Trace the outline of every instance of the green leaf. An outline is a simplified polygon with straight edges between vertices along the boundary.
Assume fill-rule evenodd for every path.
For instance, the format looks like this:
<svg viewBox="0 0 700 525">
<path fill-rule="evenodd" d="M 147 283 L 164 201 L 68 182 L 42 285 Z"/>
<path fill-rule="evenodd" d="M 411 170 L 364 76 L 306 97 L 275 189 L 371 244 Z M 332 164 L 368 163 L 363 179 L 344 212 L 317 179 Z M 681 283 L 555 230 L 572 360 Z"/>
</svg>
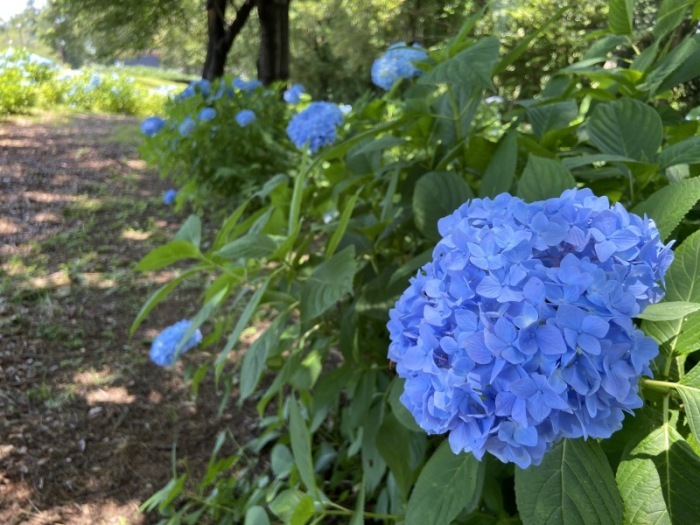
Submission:
<svg viewBox="0 0 700 525">
<path fill-rule="evenodd" d="M 406 525 L 443 524 L 451 523 L 462 510 L 468 513 L 472 512 L 480 502 L 484 479 L 484 464 L 476 459 L 472 454 L 462 453 L 455 455 L 446 440 L 440 446 L 422 469 L 407 505 Z"/>
<path fill-rule="evenodd" d="M 599 104 L 593 111 L 586 127 L 591 142 L 603 153 L 620 155 L 644 162 L 649 162 L 654 160 L 663 137 L 663 128 L 662 121 L 658 113 L 651 107 L 639 101 L 627 98 L 623 98 L 614 102 Z"/>
<path fill-rule="evenodd" d="M 568 127 L 571 121 L 578 117 L 578 106 L 574 100 L 569 100 L 527 107 L 526 112 L 532 127 L 533 132 L 539 140 L 549 131 Z"/>
<path fill-rule="evenodd" d="M 217 382 L 222 372 L 228 355 L 240 338 L 243 331 L 247 326 L 252 316 L 257 309 L 258 305 L 270 282 L 268 278 L 263 281 L 253 295 L 241 314 L 233 330 L 228 337 L 227 344 L 217 357 L 215 363 L 215 377 Z"/>
<path fill-rule="evenodd" d="M 194 334 L 197 329 L 206 321 L 209 319 L 218 308 L 223 300 L 228 296 L 228 287 L 224 287 L 202 306 L 195 316 L 191 320 L 188 328 L 180 340 L 176 348 L 176 359 L 182 349 Z"/>
<path fill-rule="evenodd" d="M 192 268 L 159 288 L 156 292 L 153 293 L 142 307 L 132 324 L 129 331 L 129 335 L 132 336 L 152 309 L 165 299 L 172 291 L 175 287 L 188 277 L 196 273 L 200 269 L 196 268 Z"/>
<path fill-rule="evenodd" d="M 288 404 L 289 408 L 290 425 L 289 430 L 292 450 L 297 468 L 301 479 L 308 490 L 313 493 L 317 492 L 316 480 L 314 474 L 311 447 L 311 437 L 300 410 L 297 400 L 291 397 Z"/>
<path fill-rule="evenodd" d="M 452 213 L 468 199 L 473 197 L 473 193 L 462 176 L 454 172 L 430 172 L 422 176 L 415 185 L 413 197 L 413 209 L 415 224 L 419 231 L 432 240 L 436 240 L 440 238 L 437 226 L 438 220 Z"/>
<path fill-rule="evenodd" d="M 352 293 L 354 276 L 357 269 L 354 246 L 350 245 L 318 266 L 304 284 L 301 293 L 301 315 L 304 323 L 317 317 L 334 305 L 347 294 Z"/>
<path fill-rule="evenodd" d="M 638 318 L 651 321 L 668 321 L 680 319 L 690 314 L 700 310 L 700 303 L 695 303 L 680 301 L 665 301 L 660 303 L 648 305 L 643 312 L 637 316 Z"/>
<path fill-rule="evenodd" d="M 144 257 L 138 264 L 135 269 L 142 272 L 157 270 L 184 259 L 197 259 L 202 256 L 198 248 L 188 241 L 182 240 L 174 240 L 164 245 L 157 247 Z"/>
<path fill-rule="evenodd" d="M 364 515 L 365 497 L 366 485 L 364 476 L 360 487 L 356 502 L 355 511 L 348 525 L 364 525 Z"/>
<path fill-rule="evenodd" d="M 658 160 L 661 168 L 663 169 L 680 164 L 691 164 L 700 163 L 700 136 L 694 136 L 687 139 L 683 140 L 668 147 L 659 153 Z"/>
<path fill-rule="evenodd" d="M 247 259 L 267 257 L 276 251 L 277 245 L 267 234 L 256 233 L 246 235 L 227 244 L 217 251 L 214 255 L 229 260 L 235 260 L 241 258 Z"/>
<path fill-rule="evenodd" d="M 638 89 L 654 94 L 658 92 L 662 92 L 684 81 L 697 76 L 700 45 L 700 35 L 692 35 L 684 40 L 681 44 L 677 46 L 663 59 L 658 64 L 647 76 L 644 83 L 639 85 Z M 680 76 L 676 73 L 683 72 Z"/>
<path fill-rule="evenodd" d="M 646 214 L 654 220 L 660 232 L 662 239 L 667 239 L 685 216 L 700 199 L 700 177 L 696 177 L 665 186 L 651 195 L 632 209 L 635 214 L 642 215 Z"/>
<path fill-rule="evenodd" d="M 501 193 L 510 191 L 515 175 L 518 154 L 517 133 L 513 132 L 507 132 L 500 141 L 487 167 L 484 172 L 481 183 L 480 192 L 480 197 L 494 197 Z"/>
<path fill-rule="evenodd" d="M 251 345 L 246 352 L 243 360 L 240 373 L 239 396 L 239 403 L 241 403 L 253 393 L 259 381 L 265 367 L 267 357 L 271 349 L 278 341 L 280 333 L 280 328 L 286 320 L 286 316 L 279 316 L 275 320 Z"/>
<path fill-rule="evenodd" d="M 667 423 L 652 432 L 638 443 L 631 452 L 624 457 L 617 470 L 617 482 L 624 505 L 624 525 L 663 525 L 696 523 L 700 512 L 697 489 L 700 485 L 700 459 L 677 431 Z"/>
<path fill-rule="evenodd" d="M 271 525 L 267 514 L 263 508 L 259 506 L 251 506 L 246 512 L 245 518 L 244 525 Z"/>
<path fill-rule="evenodd" d="M 359 192 L 350 197 L 343 210 L 342 214 L 334 231 L 330 238 L 325 251 L 325 256 L 329 257 L 333 255 L 346 231 L 356 203 L 359 196 Z"/>
<path fill-rule="evenodd" d="M 270 455 L 270 463 L 274 476 L 280 478 L 284 478 L 289 475 L 294 464 L 294 457 L 289 449 L 285 444 L 277 443 L 273 448 Z"/>
<path fill-rule="evenodd" d="M 246 200 L 233 212 L 227 217 L 217 235 L 212 247 L 215 249 L 223 245 L 225 241 L 234 230 L 250 201 Z"/>
<path fill-rule="evenodd" d="M 560 196 L 563 191 L 574 188 L 577 184 L 570 172 L 557 160 L 540 157 L 530 154 L 527 164 L 519 181 L 517 195 L 528 202 L 532 202 L 549 198 Z"/>
<path fill-rule="evenodd" d="M 295 508 L 289 521 L 289 525 L 305 525 L 315 512 L 314 503 L 314 499 L 309 495 L 305 495 L 300 501 L 296 508 Z"/>
<path fill-rule="evenodd" d="M 411 450 L 411 434 L 414 434 L 403 426 L 398 421 L 392 414 L 387 414 L 377 433 L 376 440 L 376 446 L 382 457 L 393 473 L 403 496 L 406 497 L 414 480 L 414 473 L 410 464 Z"/>
<path fill-rule="evenodd" d="M 190 215 L 188 218 L 178 231 L 172 240 L 182 240 L 187 241 L 194 245 L 195 247 L 200 248 L 201 236 L 201 221 L 198 216 Z"/>
<path fill-rule="evenodd" d="M 270 510 L 284 523 L 289 523 L 295 510 L 306 495 L 302 492 L 296 489 L 288 489 L 279 493 L 269 504 Z"/>
<path fill-rule="evenodd" d="M 589 155 L 582 155 L 574 157 L 563 158 L 562 163 L 567 169 L 571 170 L 579 167 L 602 162 L 608 163 L 617 162 L 631 162 L 635 163 L 639 162 L 626 156 L 607 154 L 593 154 Z"/>
<path fill-rule="evenodd" d="M 700 231 L 696 231 L 683 242 L 675 251 L 675 259 L 665 276 L 666 286 L 666 293 L 665 300 L 672 302 L 679 301 L 694 303 L 700 303 L 700 287 L 695 285 L 700 279 Z M 666 355 L 690 353 L 695 350 L 700 342 L 700 311 L 682 318 L 671 321 L 644 322 L 642 326 L 645 333 L 655 338 L 659 344 L 663 344 Z"/>
<path fill-rule="evenodd" d="M 597 443 L 593 440 L 576 440 L 564 439 L 547 452 L 541 465 L 523 470 L 516 467 L 515 478 L 515 486 L 518 508 L 524 525 L 558 524 L 567 525 L 579 524 L 584 525 L 592 524 L 613 525 L 622 523 L 622 502 L 615 483 L 615 477 L 606 457 Z"/>
<path fill-rule="evenodd" d="M 656 40 L 659 40 L 678 27 L 685 17 L 688 8 L 695 3 L 695 0 L 663 0 L 658 10 L 656 17 L 656 23 L 652 31 Z"/>
<path fill-rule="evenodd" d="M 635 5 L 635 0 L 610 0 L 609 4 L 608 25 L 611 32 L 617 35 L 631 35 L 633 27 L 632 25 Z"/>
<path fill-rule="evenodd" d="M 392 381 L 391 385 L 389 389 L 388 401 L 391 407 L 393 413 L 396 418 L 403 426 L 412 431 L 421 432 L 422 430 L 415 421 L 415 419 L 408 409 L 403 405 L 399 399 L 404 389 L 405 380 L 396 376 Z"/>
<path fill-rule="evenodd" d="M 431 71 L 420 77 L 419 83 L 430 84 L 471 85 L 488 89 L 492 84 L 492 73 L 499 56 L 499 40 L 494 35 L 479 40 L 474 44 L 434 67 Z"/>
<path fill-rule="evenodd" d="M 696 441 L 700 443 L 700 365 L 695 365 L 693 369 L 688 373 L 682 377 L 676 388 L 683 401 L 686 417 L 692 433 Z"/>
<path fill-rule="evenodd" d="M 690 53 L 671 74 L 666 77 L 657 89 L 657 93 L 662 93 L 682 83 L 696 79 L 700 70 L 700 38 L 694 38 L 694 44 Z"/>
</svg>

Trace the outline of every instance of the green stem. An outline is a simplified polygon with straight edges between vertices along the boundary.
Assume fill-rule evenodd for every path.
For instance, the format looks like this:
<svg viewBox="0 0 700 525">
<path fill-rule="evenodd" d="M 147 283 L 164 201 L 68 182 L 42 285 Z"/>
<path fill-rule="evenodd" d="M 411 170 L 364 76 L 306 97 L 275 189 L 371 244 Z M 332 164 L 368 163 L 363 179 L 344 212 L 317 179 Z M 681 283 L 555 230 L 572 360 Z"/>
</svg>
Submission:
<svg viewBox="0 0 700 525">
<path fill-rule="evenodd" d="M 642 381 L 642 385 L 645 387 L 656 390 L 662 392 L 667 393 L 671 390 L 675 390 L 679 384 L 672 382 L 664 381 L 645 378 Z"/>
</svg>

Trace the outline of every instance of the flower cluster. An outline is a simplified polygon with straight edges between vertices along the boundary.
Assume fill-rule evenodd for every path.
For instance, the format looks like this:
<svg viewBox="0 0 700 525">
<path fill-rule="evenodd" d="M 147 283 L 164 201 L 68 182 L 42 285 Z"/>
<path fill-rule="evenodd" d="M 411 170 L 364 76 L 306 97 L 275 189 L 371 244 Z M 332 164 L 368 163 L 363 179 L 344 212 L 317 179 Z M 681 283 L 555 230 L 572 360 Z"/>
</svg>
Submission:
<svg viewBox="0 0 700 525">
<path fill-rule="evenodd" d="M 254 111 L 245 109 L 240 111 L 236 114 L 235 119 L 238 125 L 242 127 L 246 127 L 257 119 L 256 115 Z"/>
<path fill-rule="evenodd" d="M 410 48 L 403 42 L 398 42 L 391 45 L 385 54 L 375 60 L 371 69 L 371 75 L 373 83 L 384 90 L 388 90 L 399 80 L 403 78 L 413 78 L 421 75 L 422 71 L 415 67 L 414 63 L 423 60 L 427 58 L 427 53 L 416 43 Z"/>
<path fill-rule="evenodd" d="M 166 122 L 165 120 L 157 116 L 153 116 L 146 119 L 141 123 L 141 130 L 143 134 L 149 137 L 153 137 L 165 126 Z"/>
<path fill-rule="evenodd" d="M 283 99 L 289 104 L 295 104 L 299 102 L 301 98 L 301 96 L 305 91 L 304 86 L 300 84 L 294 84 L 291 88 L 287 89 L 283 94 Z"/>
<path fill-rule="evenodd" d="M 216 109 L 210 107 L 206 107 L 201 110 L 198 115 L 199 120 L 203 122 L 207 122 L 212 120 L 216 117 L 217 113 Z"/>
<path fill-rule="evenodd" d="M 169 189 L 164 193 L 163 198 L 163 203 L 166 205 L 172 205 L 175 200 L 177 196 L 177 190 L 173 189 Z"/>
<path fill-rule="evenodd" d="M 178 126 L 178 133 L 183 137 L 188 137 L 194 130 L 197 126 L 196 122 L 189 116 L 184 118 L 182 122 Z"/>
<path fill-rule="evenodd" d="M 492 199 L 474 199 L 437 223 L 442 238 L 433 252 L 433 260 L 422 268 L 391 311 L 388 325 L 391 339 L 389 358 L 396 362 L 397 373 L 406 380 L 401 400 L 428 434 L 448 433 L 453 452 L 470 451 L 480 460 L 486 452 L 524 468 L 540 462 L 552 443 L 562 438 L 606 438 L 621 427 L 624 413 L 643 406 L 637 390 L 640 375 L 650 375 L 649 362 L 658 352 L 658 345 L 634 326 L 632 318 L 664 296 L 660 283 L 674 256 L 669 245 L 663 245 L 653 221 L 627 212 L 619 203 L 611 207 L 607 198 L 594 196 L 590 190 L 566 190 L 560 197 L 529 204 L 506 193 Z"/>
<path fill-rule="evenodd" d="M 176 352 L 179 345 L 190 327 L 190 321 L 186 320 L 182 320 L 169 327 L 164 330 L 153 340 L 150 352 L 150 357 L 153 362 L 160 366 L 171 366 L 179 355 L 198 345 L 202 340 L 202 335 L 199 329 L 195 330 L 193 334 L 182 347 L 179 353 Z"/>
<path fill-rule="evenodd" d="M 344 119 L 343 113 L 337 104 L 327 102 L 311 102 L 307 108 L 293 117 L 287 127 L 287 134 L 297 148 L 301 149 L 306 147 L 311 153 L 315 153 L 323 147 L 334 142 L 336 138 L 336 126 L 341 125 Z"/>
<path fill-rule="evenodd" d="M 239 77 L 233 80 L 233 87 L 242 91 L 250 92 L 263 85 L 259 80 L 252 79 L 254 80 L 247 80 Z"/>
</svg>

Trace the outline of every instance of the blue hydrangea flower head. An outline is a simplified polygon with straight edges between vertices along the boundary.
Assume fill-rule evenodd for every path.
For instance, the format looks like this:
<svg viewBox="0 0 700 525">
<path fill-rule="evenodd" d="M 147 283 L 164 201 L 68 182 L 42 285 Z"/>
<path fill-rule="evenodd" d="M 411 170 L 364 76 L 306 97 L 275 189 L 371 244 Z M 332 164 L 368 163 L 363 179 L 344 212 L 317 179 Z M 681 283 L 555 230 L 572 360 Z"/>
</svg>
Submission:
<svg viewBox="0 0 700 525">
<path fill-rule="evenodd" d="M 248 80 L 238 77 L 233 80 L 233 87 L 242 91 L 249 92 L 254 90 L 257 88 L 262 86 L 262 82 L 254 79 L 252 80 Z"/>
<path fill-rule="evenodd" d="M 336 141 L 336 126 L 341 125 L 344 119 L 343 114 L 338 105 L 327 102 L 311 102 L 308 107 L 293 117 L 287 127 L 287 134 L 298 149 L 307 148 L 313 154 L 326 145 L 331 144 Z"/>
<path fill-rule="evenodd" d="M 196 92 L 194 83 L 190 83 L 184 90 L 179 93 L 175 95 L 174 100 L 176 101 L 180 101 L 188 99 L 194 96 Z"/>
<path fill-rule="evenodd" d="M 164 193 L 163 198 L 163 203 L 166 205 L 171 205 L 175 200 L 177 196 L 177 190 L 173 189 L 169 189 Z"/>
<path fill-rule="evenodd" d="M 289 104 L 295 104 L 299 102 L 302 94 L 305 93 L 305 89 L 303 85 L 299 84 L 294 84 L 282 94 L 285 101 Z"/>
<path fill-rule="evenodd" d="M 212 120 L 216 117 L 217 113 L 216 109 L 210 107 L 206 107 L 200 111 L 198 115 L 198 119 L 203 122 L 207 122 Z"/>
<path fill-rule="evenodd" d="M 385 54 L 375 60 L 371 69 L 371 75 L 373 83 L 384 90 L 388 90 L 399 80 L 403 78 L 413 78 L 421 75 L 422 71 L 415 67 L 414 63 L 426 59 L 428 55 L 417 43 L 410 47 L 403 42 L 398 42 L 391 45 L 388 49 Z"/>
<path fill-rule="evenodd" d="M 508 194 L 469 201 L 437 224 L 442 238 L 434 249 L 432 261 L 422 267 L 391 311 L 388 326 L 390 337 L 389 358 L 396 363 L 397 374 L 406 380 L 401 400 L 425 431 L 432 434 L 447 433 L 453 452 L 468 451 L 481 459 L 486 452 L 523 468 L 539 464 L 553 443 L 563 438 L 606 438 L 621 427 L 624 415 L 643 405 L 637 389 L 640 375 L 652 375 L 648 363 L 658 354 L 658 344 L 635 327 L 633 320 L 647 305 L 662 300 L 661 282 L 674 257 L 669 244 L 665 246 L 653 221 L 631 213 L 586 189 L 565 191 L 560 197 L 528 204 Z"/>
<path fill-rule="evenodd" d="M 211 82 L 206 79 L 201 79 L 201 80 L 194 82 L 193 85 L 198 92 L 205 98 L 209 96 L 211 92 Z"/>
<path fill-rule="evenodd" d="M 178 129 L 179 134 L 183 137 L 188 137 L 196 127 L 196 123 L 191 117 L 187 117 L 179 124 Z"/>
<path fill-rule="evenodd" d="M 238 112 L 235 117 L 236 122 L 242 127 L 246 127 L 257 119 L 256 114 L 251 110 L 246 109 Z"/>
<path fill-rule="evenodd" d="M 146 119 L 141 123 L 141 130 L 143 134 L 149 137 L 153 137 L 165 126 L 166 122 L 165 120 L 157 116 L 153 116 Z"/>
<path fill-rule="evenodd" d="M 191 324 L 189 320 L 182 320 L 172 325 L 164 330 L 153 340 L 150 352 L 150 357 L 153 362 L 159 366 L 171 366 L 179 355 L 176 352 L 178 346 L 189 329 Z M 183 353 L 197 346 L 202 340 L 202 336 L 201 332 L 198 328 L 182 347 L 179 353 Z"/>
</svg>

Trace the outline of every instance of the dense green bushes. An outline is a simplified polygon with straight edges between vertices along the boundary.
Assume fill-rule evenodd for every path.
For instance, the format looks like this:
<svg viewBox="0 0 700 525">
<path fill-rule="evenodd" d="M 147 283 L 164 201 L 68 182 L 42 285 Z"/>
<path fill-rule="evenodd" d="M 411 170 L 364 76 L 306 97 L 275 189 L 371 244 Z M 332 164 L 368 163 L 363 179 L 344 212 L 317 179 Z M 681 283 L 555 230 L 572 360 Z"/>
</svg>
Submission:
<svg viewBox="0 0 700 525">
<path fill-rule="evenodd" d="M 700 124 L 671 97 L 672 89 L 697 76 L 700 63 L 700 37 L 692 33 L 673 46 L 682 21 L 700 18 L 688 3 L 668 1 L 654 28 L 654 43 L 637 55 L 634 46 L 631 2 L 612 0 L 608 25 L 577 62 L 551 73 L 541 91 L 504 101 L 496 97 L 494 83 L 524 51 L 523 46 L 502 50 L 498 38 L 470 36 L 482 12 L 467 21 L 458 36 L 430 52 L 418 80 L 402 80 L 383 96 L 356 102 L 339 131 L 339 142 L 310 155 L 300 153 L 283 174 L 258 172 L 258 192 L 231 212 L 214 239 L 203 238 L 199 218 L 191 215 L 173 240 L 144 257 L 137 269 L 150 272 L 184 260 L 190 263 L 150 298 L 134 323 L 134 328 L 183 281 L 203 278 L 202 308 L 194 312 L 181 345 L 200 328 L 214 360 L 190 374 L 196 386 L 211 369 L 217 382 L 241 401 L 257 402 L 259 435 L 230 457 L 217 457 L 226 435 L 220 435 L 205 478 L 194 484 L 182 471 L 144 506 L 159 510 L 168 521 L 265 524 L 275 519 L 287 523 L 363 522 L 450 523 L 540 523 L 550 516 L 557 523 L 632 523 L 640 515 L 656 513 L 669 523 L 691 523 L 700 512 L 693 490 L 700 477 L 698 400 L 700 299 L 693 284 L 699 279 L 697 222 L 700 196 Z M 436 224 L 470 198 L 492 198 L 506 191 L 530 203 L 554 197 L 573 187 L 586 188 L 656 222 L 662 241 L 676 240 L 676 259 L 666 278 L 666 302 L 648 309 L 635 323 L 657 340 L 661 352 L 651 365 L 655 379 L 640 379 L 644 407 L 625 417 L 621 430 L 610 439 L 558 440 L 539 466 L 522 469 L 487 456 L 480 463 L 470 454 L 453 455 L 442 436 L 429 438 L 406 409 L 403 384 L 388 362 L 388 313 L 413 277 L 422 277 L 441 237 Z M 629 257 L 654 258 L 602 226 L 595 243 L 612 243 L 620 276 Z M 260 333 L 239 364 L 229 358 L 245 328 L 254 326 Z M 605 347 L 601 373 L 622 347 L 599 337 Z M 484 326 L 511 313 L 504 298 L 501 309 L 480 321 Z M 532 226 L 557 237 L 558 222 L 544 224 L 539 216 Z M 616 313 L 614 322 L 632 331 L 631 314 Z M 595 265 L 612 257 L 602 253 L 578 262 Z M 641 273 L 624 284 L 643 292 Z M 693 482 L 684 483 L 665 477 L 667 468 Z M 602 293 L 592 276 L 585 293 Z M 265 155 L 270 149 L 261 142 L 247 146 Z M 633 53 L 631 64 L 614 61 L 622 53 Z M 625 309 L 613 298 L 599 308 Z M 475 253 L 490 250 L 488 242 L 468 249 Z M 559 247 L 574 252 L 575 239 Z M 455 380 L 468 381 L 454 366 Z M 489 268 L 488 252 L 478 264 Z M 584 352 L 574 344 L 572 359 Z M 191 119 L 200 106 L 186 109 Z M 553 262 L 548 276 L 560 271 Z M 238 93 L 231 104 L 247 99 Z M 589 341 L 579 346 L 599 348 Z"/>
<path fill-rule="evenodd" d="M 0 57 L 0 114 L 9 114 L 26 112 L 33 107 L 52 107 L 63 105 L 83 110 L 131 115 L 145 115 L 160 110 L 165 99 L 163 94 L 150 91 L 135 85 L 133 78 L 115 73 L 103 74 L 87 71 L 64 71 L 49 60 L 22 50 L 7 49 Z"/>
</svg>

